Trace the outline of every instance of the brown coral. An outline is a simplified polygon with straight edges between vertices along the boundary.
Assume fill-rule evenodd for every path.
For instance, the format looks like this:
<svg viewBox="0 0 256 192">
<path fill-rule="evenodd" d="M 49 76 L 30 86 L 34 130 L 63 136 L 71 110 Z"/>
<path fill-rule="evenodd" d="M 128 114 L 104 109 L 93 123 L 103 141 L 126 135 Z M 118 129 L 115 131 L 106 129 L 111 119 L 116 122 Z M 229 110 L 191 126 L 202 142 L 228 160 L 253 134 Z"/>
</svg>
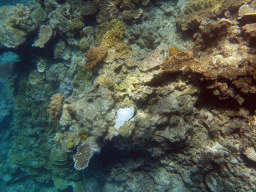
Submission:
<svg viewBox="0 0 256 192">
<path fill-rule="evenodd" d="M 54 94 L 51 98 L 51 101 L 49 105 L 48 106 L 48 110 L 47 110 L 50 115 L 50 121 L 57 121 L 59 120 L 62 113 L 63 108 L 64 96 L 63 94 L 59 93 L 58 94 Z"/>
<path fill-rule="evenodd" d="M 79 145 L 77 149 L 77 153 L 73 156 L 73 158 L 75 165 L 74 163 L 74 168 L 77 170 L 81 170 L 85 169 L 88 165 L 90 160 L 93 155 L 93 152 L 92 147 L 90 143 L 86 142 L 86 143 Z"/>
<path fill-rule="evenodd" d="M 88 51 L 85 53 L 85 57 L 87 58 L 86 61 L 86 65 L 84 67 L 85 70 L 91 69 L 95 67 L 99 62 L 103 60 L 106 55 L 108 51 L 106 47 L 104 46 L 101 46 L 97 47 L 93 47 Z"/>
</svg>

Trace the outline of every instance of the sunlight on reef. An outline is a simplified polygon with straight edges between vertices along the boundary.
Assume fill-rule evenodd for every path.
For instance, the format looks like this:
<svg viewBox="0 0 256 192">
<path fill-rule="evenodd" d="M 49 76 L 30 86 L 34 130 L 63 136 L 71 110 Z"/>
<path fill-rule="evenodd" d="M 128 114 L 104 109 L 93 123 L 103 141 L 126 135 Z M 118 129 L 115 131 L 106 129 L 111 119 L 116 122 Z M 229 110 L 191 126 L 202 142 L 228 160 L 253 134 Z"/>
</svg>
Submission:
<svg viewBox="0 0 256 192">
<path fill-rule="evenodd" d="M 1 154 L 0 185 L 3 191 L 31 191 L 43 192 L 56 191 L 93 192 L 104 191 L 108 192 L 173 191 L 187 192 L 194 191 L 235 191 L 239 192 L 256 191 L 256 49 L 256 2 L 251 0 L 179 0 L 173 1 L 157 0 L 36 0 L 17 3 L 13 1 L 0 7 L 0 80 L 1 94 L 0 92 Z"/>
</svg>

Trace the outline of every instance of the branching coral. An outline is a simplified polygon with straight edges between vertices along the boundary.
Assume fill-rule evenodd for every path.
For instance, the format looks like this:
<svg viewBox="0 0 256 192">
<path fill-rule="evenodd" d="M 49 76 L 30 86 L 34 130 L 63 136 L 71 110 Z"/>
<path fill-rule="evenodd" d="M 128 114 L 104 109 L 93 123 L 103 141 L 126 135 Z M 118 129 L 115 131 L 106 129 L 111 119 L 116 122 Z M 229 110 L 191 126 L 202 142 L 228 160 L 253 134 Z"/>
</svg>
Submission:
<svg viewBox="0 0 256 192">
<path fill-rule="evenodd" d="M 124 43 L 123 38 L 125 31 L 124 24 L 121 22 L 115 19 L 114 18 L 111 22 L 107 22 L 100 25 L 97 29 L 96 33 L 96 37 L 97 43 L 102 45 L 103 46 L 114 49 L 116 52 L 116 58 L 121 58 L 123 59 L 130 55 L 130 51 L 128 46 Z"/>
</svg>

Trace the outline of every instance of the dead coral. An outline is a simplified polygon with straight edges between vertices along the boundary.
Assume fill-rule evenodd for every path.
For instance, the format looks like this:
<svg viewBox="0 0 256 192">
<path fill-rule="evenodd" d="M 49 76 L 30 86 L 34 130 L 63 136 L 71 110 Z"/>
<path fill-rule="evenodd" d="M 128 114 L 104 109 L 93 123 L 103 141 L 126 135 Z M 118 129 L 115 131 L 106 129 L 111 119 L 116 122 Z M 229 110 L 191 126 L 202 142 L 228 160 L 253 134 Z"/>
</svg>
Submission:
<svg viewBox="0 0 256 192">
<path fill-rule="evenodd" d="M 99 62 L 103 60 L 106 55 L 108 51 L 106 47 L 104 46 L 100 46 L 98 47 L 93 47 L 88 51 L 85 53 L 85 57 L 87 58 L 86 61 L 86 65 L 84 67 L 85 70 L 94 68 Z"/>
<path fill-rule="evenodd" d="M 77 153 L 73 156 L 73 158 L 75 165 L 74 163 L 74 168 L 77 170 L 81 170 L 85 169 L 88 165 L 90 160 L 93 155 L 93 152 L 92 147 L 90 143 L 86 142 L 86 143 L 79 145 L 77 149 Z"/>
<path fill-rule="evenodd" d="M 47 110 L 50 115 L 50 121 L 57 121 L 59 120 L 62 113 L 63 108 L 64 96 L 63 94 L 59 93 L 58 94 L 54 94 L 51 98 L 51 101 L 49 105 L 48 106 L 48 110 Z"/>
</svg>

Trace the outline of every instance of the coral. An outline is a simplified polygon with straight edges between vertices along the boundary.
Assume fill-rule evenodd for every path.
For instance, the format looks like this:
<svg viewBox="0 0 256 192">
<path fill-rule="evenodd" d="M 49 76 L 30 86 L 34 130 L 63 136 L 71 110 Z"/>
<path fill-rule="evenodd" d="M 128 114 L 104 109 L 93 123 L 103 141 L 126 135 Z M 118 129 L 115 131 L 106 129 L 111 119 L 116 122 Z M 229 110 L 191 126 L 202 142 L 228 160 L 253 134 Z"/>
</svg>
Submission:
<svg viewBox="0 0 256 192">
<path fill-rule="evenodd" d="M 135 10 L 125 10 L 122 12 L 122 16 L 123 20 L 131 22 L 129 21 L 134 20 L 135 20 L 140 18 L 143 13 L 143 10 L 141 9 L 137 9 Z"/>
<path fill-rule="evenodd" d="M 169 54 L 170 56 L 175 55 L 181 51 L 175 47 L 171 47 L 169 50 Z"/>
<path fill-rule="evenodd" d="M 93 152 L 92 147 L 90 143 L 87 142 L 82 144 L 77 147 L 77 153 L 73 156 L 74 164 L 74 168 L 77 170 L 81 170 L 85 169 L 88 165 L 90 160 L 93 155 Z"/>
<path fill-rule="evenodd" d="M 55 94 L 51 97 L 51 101 L 49 105 L 48 104 L 48 109 L 47 111 L 50 115 L 50 121 L 58 121 L 62 113 L 63 108 L 64 96 L 63 94 L 57 93 L 59 94 Z"/>
<path fill-rule="evenodd" d="M 213 94 L 219 97 L 220 99 L 233 98 L 241 105 L 244 103 L 246 95 L 254 94 L 256 93 L 256 89 L 254 84 L 256 72 L 255 61 L 255 51 L 248 46 L 248 42 L 253 42 L 253 39 L 244 38 L 241 28 L 245 27 L 246 25 L 240 28 L 235 20 L 232 21 L 228 19 L 222 18 L 217 21 L 211 20 L 202 23 L 199 28 L 200 32 L 194 36 L 196 39 L 198 45 L 197 49 L 204 49 L 204 53 L 197 55 L 195 50 L 195 53 L 189 51 L 185 52 L 181 52 L 167 58 L 163 63 L 162 69 L 166 71 L 190 73 L 194 74 L 193 79 L 195 80 L 196 76 L 206 83 L 205 86 L 209 89 L 213 89 Z M 218 39 L 213 46 L 210 42 L 214 39 Z M 199 74 L 201 75 L 194 75 Z"/>
<path fill-rule="evenodd" d="M 66 66 L 62 63 L 59 63 L 51 65 L 51 67 L 47 70 L 46 71 L 46 80 L 49 81 L 61 81 L 59 80 L 64 79 L 67 75 L 68 67 Z"/>
<path fill-rule="evenodd" d="M 147 6 L 149 4 L 150 0 L 141 0 L 141 4 L 144 6 Z"/>
<path fill-rule="evenodd" d="M 32 46 L 43 48 L 47 42 L 48 42 L 52 35 L 52 28 L 49 26 L 45 25 L 41 25 L 39 33 L 39 37 L 34 43 Z"/>
<path fill-rule="evenodd" d="M 118 17 L 119 11 L 115 4 L 114 3 L 110 1 L 108 1 L 104 2 L 101 6 L 100 4 L 100 10 L 96 17 L 96 21 L 99 23 L 101 23 L 109 21 L 113 19 L 116 19 Z"/>
<path fill-rule="evenodd" d="M 250 18 L 252 17 L 256 17 L 256 11 L 253 9 L 247 4 L 246 5 L 242 5 L 239 9 L 238 15 L 238 19 L 242 19 L 246 17 Z"/>
<path fill-rule="evenodd" d="M 25 42 L 27 34 L 35 30 L 40 24 L 42 22 L 46 20 L 47 16 L 45 12 L 38 4 L 34 3 L 33 3 L 29 5 L 31 6 L 25 6 L 22 4 L 18 4 L 15 7 L 11 6 L 5 7 L 1 7 L 0 11 L 1 13 L 1 21 L 2 25 L 0 25 L 0 37 L 1 35 L 0 42 L 1 44 L 7 47 L 14 48 Z"/>
<path fill-rule="evenodd" d="M 62 40 L 61 40 L 57 42 L 54 47 L 54 59 L 63 59 L 64 57 L 68 52 L 67 46 L 65 42 Z"/>
<path fill-rule="evenodd" d="M 79 42 L 79 46 L 82 51 L 87 50 L 90 46 L 90 39 L 87 37 L 83 37 Z"/>
<path fill-rule="evenodd" d="M 38 70 L 34 70 L 30 73 L 29 78 L 31 84 L 36 84 L 43 80 L 45 77 L 45 76 L 42 72 L 41 74 Z"/>
<path fill-rule="evenodd" d="M 190 1 L 187 1 L 187 4 L 182 8 L 180 13 L 177 18 L 178 23 L 183 31 L 190 30 L 192 30 L 198 27 L 202 21 L 206 20 L 208 18 L 214 18 L 220 15 L 224 10 L 228 10 L 230 7 L 235 8 L 233 7 L 238 7 L 245 3 L 245 2 L 249 2 L 249 0 L 246 1 L 240 0 L 231 1 L 227 0 L 194 0 Z"/>
<path fill-rule="evenodd" d="M 130 55 L 130 51 L 128 46 L 124 43 L 123 38 L 125 31 L 124 24 L 121 22 L 115 19 L 111 20 L 113 21 L 103 23 L 100 25 L 98 27 L 96 31 L 96 43 L 101 45 L 115 50 L 116 52 L 116 58 L 120 58 L 123 59 L 129 56 Z"/>
<path fill-rule="evenodd" d="M 73 37 L 81 32 L 84 27 L 85 27 L 85 23 L 83 21 L 84 17 L 91 15 L 96 13 L 98 5 L 94 2 L 89 1 L 85 2 L 81 1 L 76 2 L 66 2 L 66 3 L 62 5 L 57 7 L 57 9 L 53 11 L 49 14 L 50 22 L 50 26 L 54 29 L 62 33 L 64 33 L 69 37 Z"/>
<path fill-rule="evenodd" d="M 104 46 L 101 46 L 97 47 L 93 47 L 88 51 L 85 53 L 86 61 L 86 65 L 84 67 L 85 70 L 94 68 L 99 62 L 103 60 L 107 53 L 107 48 Z"/>
<path fill-rule="evenodd" d="M 37 62 L 36 66 L 37 64 L 37 71 L 42 73 L 43 71 L 44 73 L 47 65 L 47 60 L 43 59 L 41 59 Z"/>
</svg>

